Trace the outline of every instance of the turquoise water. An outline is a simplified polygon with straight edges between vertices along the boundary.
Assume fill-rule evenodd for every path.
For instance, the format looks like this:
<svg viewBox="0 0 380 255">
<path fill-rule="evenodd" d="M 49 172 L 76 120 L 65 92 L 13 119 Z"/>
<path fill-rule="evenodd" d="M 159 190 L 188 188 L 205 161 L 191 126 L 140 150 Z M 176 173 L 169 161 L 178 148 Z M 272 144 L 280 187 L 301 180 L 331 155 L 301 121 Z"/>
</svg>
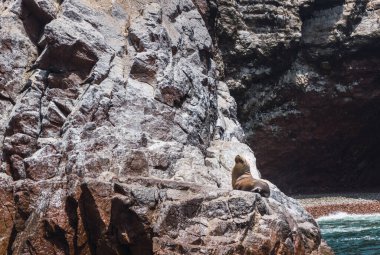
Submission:
<svg viewBox="0 0 380 255">
<path fill-rule="evenodd" d="M 343 213 L 338 213 L 332 215 L 319 218 L 317 220 L 322 232 L 322 236 L 337 255 L 380 255 L 380 214 L 358 215 L 354 215 Z"/>
</svg>

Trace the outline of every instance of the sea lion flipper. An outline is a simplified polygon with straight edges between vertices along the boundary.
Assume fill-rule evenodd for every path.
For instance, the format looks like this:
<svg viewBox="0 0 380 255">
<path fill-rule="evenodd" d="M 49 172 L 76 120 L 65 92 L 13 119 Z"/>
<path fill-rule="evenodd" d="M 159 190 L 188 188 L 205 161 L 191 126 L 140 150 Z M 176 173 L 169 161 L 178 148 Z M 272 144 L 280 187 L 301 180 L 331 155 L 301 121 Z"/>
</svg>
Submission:
<svg viewBox="0 0 380 255">
<path fill-rule="evenodd" d="M 260 187 L 255 187 L 250 191 L 255 192 L 261 194 L 262 190 Z"/>
</svg>

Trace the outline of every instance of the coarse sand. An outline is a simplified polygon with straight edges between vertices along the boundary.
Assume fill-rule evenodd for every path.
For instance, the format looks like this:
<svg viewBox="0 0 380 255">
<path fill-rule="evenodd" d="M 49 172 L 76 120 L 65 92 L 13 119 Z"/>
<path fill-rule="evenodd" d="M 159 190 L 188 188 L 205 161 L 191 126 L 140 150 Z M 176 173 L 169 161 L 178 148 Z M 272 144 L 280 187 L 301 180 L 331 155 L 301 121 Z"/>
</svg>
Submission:
<svg viewBox="0 0 380 255">
<path fill-rule="evenodd" d="M 361 214 L 380 213 L 380 193 L 338 193 L 334 194 L 303 195 L 293 196 L 314 218 L 316 218 L 327 215 L 337 212 L 343 212 L 355 214 Z"/>
</svg>

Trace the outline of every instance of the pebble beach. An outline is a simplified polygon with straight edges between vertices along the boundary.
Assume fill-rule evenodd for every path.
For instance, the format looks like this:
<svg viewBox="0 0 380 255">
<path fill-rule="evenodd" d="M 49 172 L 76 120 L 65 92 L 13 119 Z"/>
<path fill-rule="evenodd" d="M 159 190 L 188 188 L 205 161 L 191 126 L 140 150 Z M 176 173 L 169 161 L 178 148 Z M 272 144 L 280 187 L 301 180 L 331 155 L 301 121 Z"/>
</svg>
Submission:
<svg viewBox="0 0 380 255">
<path fill-rule="evenodd" d="M 354 214 L 365 214 L 380 213 L 380 193 L 338 193 L 334 194 L 326 194 L 310 195 L 306 195 L 292 196 L 315 218 L 327 215 L 337 212 L 344 212 Z"/>
</svg>

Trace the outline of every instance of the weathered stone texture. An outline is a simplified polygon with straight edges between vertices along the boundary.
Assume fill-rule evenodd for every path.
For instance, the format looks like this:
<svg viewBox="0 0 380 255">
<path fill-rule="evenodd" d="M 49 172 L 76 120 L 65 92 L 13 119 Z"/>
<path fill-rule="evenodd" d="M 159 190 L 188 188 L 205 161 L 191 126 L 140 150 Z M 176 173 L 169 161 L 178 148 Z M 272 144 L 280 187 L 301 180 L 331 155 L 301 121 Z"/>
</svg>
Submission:
<svg viewBox="0 0 380 255">
<path fill-rule="evenodd" d="M 17 0 L 7 0 L 0 3 L 0 154 L 0 222 L 0 254 L 210 254 L 321 254 L 320 249 L 324 247 L 317 224 L 295 201 L 287 197 L 271 184 L 272 195 L 268 200 L 256 194 L 230 190 L 230 173 L 236 154 L 241 154 L 250 162 L 252 175 L 259 178 L 255 157 L 251 149 L 244 143 L 244 132 L 237 119 L 237 104 L 229 92 L 230 80 L 222 80 L 220 69 L 222 52 L 218 50 L 210 34 L 213 28 L 202 19 L 209 7 L 206 3 L 179 0 L 167 1 Z M 292 41 L 299 37 L 297 33 L 289 35 L 284 29 L 283 38 Z M 290 30 L 298 18 L 294 14 L 291 22 L 280 26 Z M 235 55 L 246 50 L 232 47 Z M 236 32 L 224 31 L 227 37 Z M 248 40 L 243 33 L 240 40 Z M 267 38 L 264 34 L 258 40 Z"/>
<path fill-rule="evenodd" d="M 264 177 L 270 179 L 286 192 L 320 192 L 379 188 L 380 175 L 376 170 L 379 166 L 378 154 L 380 141 L 378 133 L 379 123 L 379 57 L 380 15 L 378 2 L 370 0 L 362 1 L 325 1 L 321 0 L 309 1 L 269 1 L 265 0 L 237 1 L 211 0 L 206 8 L 200 4 L 213 37 L 219 56 L 216 60 L 223 80 L 228 86 L 237 103 L 238 117 L 246 135 L 247 142 L 253 149 L 258 160 L 258 166 Z"/>
</svg>

